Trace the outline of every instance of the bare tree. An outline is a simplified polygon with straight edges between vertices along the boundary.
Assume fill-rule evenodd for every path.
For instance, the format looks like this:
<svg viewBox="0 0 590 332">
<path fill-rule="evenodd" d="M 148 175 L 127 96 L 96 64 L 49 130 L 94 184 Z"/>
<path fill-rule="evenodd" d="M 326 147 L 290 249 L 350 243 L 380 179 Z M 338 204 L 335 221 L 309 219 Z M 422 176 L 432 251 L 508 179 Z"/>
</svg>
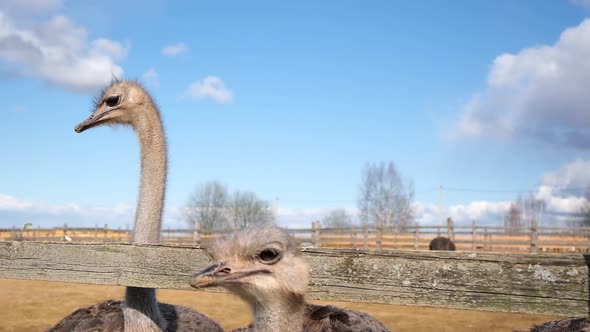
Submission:
<svg viewBox="0 0 590 332">
<path fill-rule="evenodd" d="M 330 213 L 321 220 L 322 227 L 333 228 L 343 228 L 352 227 L 354 224 L 352 218 L 348 212 L 344 209 L 337 209 L 330 211 Z"/>
<path fill-rule="evenodd" d="M 406 188 L 395 166 L 394 162 L 390 161 L 389 163 L 367 163 L 362 175 L 362 181 L 360 187 L 360 198 L 358 204 L 362 225 L 374 225 L 378 227 L 389 226 L 408 226 L 413 222 L 414 216 L 412 205 L 414 193 L 413 185 L 410 181 Z"/>
<path fill-rule="evenodd" d="M 515 228 L 522 227 L 523 225 L 522 212 L 521 205 L 514 202 L 512 202 L 504 218 L 504 225 L 506 228 L 506 232 L 513 233 Z"/>
<path fill-rule="evenodd" d="M 581 209 L 580 213 L 580 217 L 577 224 L 580 226 L 586 227 L 590 227 L 590 202 L 587 201 Z"/>
<path fill-rule="evenodd" d="M 236 191 L 231 198 L 227 206 L 228 217 L 230 220 L 233 227 L 237 229 L 241 229 L 252 226 L 274 223 L 275 217 L 273 212 L 268 202 L 258 198 L 255 193 L 247 191 L 244 192 Z"/>
<path fill-rule="evenodd" d="M 520 196 L 511 204 L 504 218 L 504 226 L 513 229 L 509 232 L 513 232 L 515 228 L 524 227 L 529 227 L 538 225 L 545 210 L 546 204 L 544 200 L 535 198 L 532 194 L 526 197 Z"/>
<path fill-rule="evenodd" d="M 581 226 L 590 227 L 590 188 L 588 188 L 584 196 L 585 198 L 585 202 L 580 210 L 580 212 L 579 217 L 577 221 L 577 225 Z"/>
<path fill-rule="evenodd" d="M 546 209 L 546 203 L 544 200 L 536 198 L 531 194 L 527 197 L 523 199 L 524 211 L 524 216 L 525 222 L 527 227 L 535 226 L 539 225 L 544 213 Z"/>
<path fill-rule="evenodd" d="M 213 181 L 198 187 L 189 199 L 186 209 L 186 217 L 190 225 L 198 224 L 201 229 L 208 229 L 223 228 L 228 225 L 228 221 L 226 213 L 226 207 L 228 199 L 227 189 L 221 182 Z"/>
</svg>

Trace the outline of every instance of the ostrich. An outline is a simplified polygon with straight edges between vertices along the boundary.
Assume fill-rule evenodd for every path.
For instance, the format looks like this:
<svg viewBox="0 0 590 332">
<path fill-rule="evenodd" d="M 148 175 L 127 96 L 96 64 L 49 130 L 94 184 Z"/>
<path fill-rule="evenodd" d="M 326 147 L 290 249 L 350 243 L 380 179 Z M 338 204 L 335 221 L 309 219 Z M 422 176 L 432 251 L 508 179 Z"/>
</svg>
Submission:
<svg viewBox="0 0 590 332">
<path fill-rule="evenodd" d="M 75 131 L 79 133 L 91 128 L 107 124 L 112 125 L 122 124 L 131 126 L 137 133 L 141 150 L 141 169 L 140 186 L 133 237 L 133 244 L 159 244 L 162 210 L 165 192 L 167 165 L 166 140 L 158 109 L 148 92 L 136 82 L 120 80 L 113 80 L 102 92 L 100 97 L 96 99 L 94 111 L 87 119 L 75 127 Z M 157 302 L 155 289 L 149 288 L 127 287 L 124 301 L 109 301 L 77 310 L 63 319 L 48 332 L 101 331 L 134 331 L 223 331 L 218 324 L 205 316 L 185 307 L 171 305 Z"/>
<path fill-rule="evenodd" d="M 430 241 L 429 248 L 429 250 L 446 250 L 455 251 L 456 249 L 455 245 L 452 240 L 446 237 L 438 236 Z"/>
<path fill-rule="evenodd" d="M 556 320 L 533 326 L 530 330 L 530 332 L 590 332 L 590 319 L 586 318 L 566 318 L 568 319 Z"/>
<path fill-rule="evenodd" d="M 208 250 L 216 263 L 191 277 L 190 285 L 196 288 L 215 286 L 222 286 L 239 296 L 249 304 L 253 312 L 254 322 L 247 327 L 234 330 L 234 332 L 276 332 L 283 331 L 298 332 L 363 331 L 384 332 L 389 331 L 382 323 L 365 313 L 329 306 L 320 306 L 306 303 L 304 297 L 309 277 L 308 265 L 296 247 L 295 240 L 283 230 L 273 226 L 243 230 L 213 243 Z"/>
</svg>

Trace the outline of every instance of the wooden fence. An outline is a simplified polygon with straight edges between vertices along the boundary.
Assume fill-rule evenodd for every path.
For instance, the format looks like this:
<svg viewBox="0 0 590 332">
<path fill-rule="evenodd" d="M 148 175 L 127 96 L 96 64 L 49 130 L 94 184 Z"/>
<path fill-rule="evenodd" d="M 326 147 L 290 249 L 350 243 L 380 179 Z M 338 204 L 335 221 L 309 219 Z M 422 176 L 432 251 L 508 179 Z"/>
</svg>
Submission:
<svg viewBox="0 0 590 332">
<path fill-rule="evenodd" d="M 386 228 L 367 227 L 339 228 L 322 228 L 318 222 L 314 222 L 312 228 L 300 229 L 288 229 L 301 246 L 307 246 L 331 248 L 428 250 L 429 241 L 438 235 L 448 236 L 455 242 L 458 250 L 476 252 L 554 252 L 565 253 L 569 252 L 590 253 L 590 227 L 531 227 L 511 228 L 488 226 L 479 226 L 474 223 L 469 226 L 453 226 L 452 223 L 444 226 L 411 226 L 403 228 L 390 227 Z M 61 228 L 44 229 L 36 228 L 24 230 L 15 228 L 9 229 L 0 229 L 0 240 L 60 241 L 66 238 L 75 242 L 130 242 L 130 230 L 112 229 L 107 226 L 90 228 L 71 228 L 65 225 Z M 207 245 L 208 241 L 230 230 L 205 231 L 197 229 L 162 229 L 162 243 L 169 244 Z"/>
<path fill-rule="evenodd" d="M 576 316 L 589 316 L 589 256 L 581 254 L 477 253 L 473 252 L 340 249 L 316 248 L 302 248 L 303 252 L 310 264 L 312 276 L 308 296 L 313 299 L 363 302 L 513 312 Z M 0 278 L 23 279 L 79 283 L 177 289 L 189 290 L 189 276 L 210 264 L 209 258 L 198 246 L 136 245 L 121 243 L 99 243 L 12 241 L 0 241 Z"/>
<path fill-rule="evenodd" d="M 590 247 L 590 228 L 541 227 L 512 229 L 473 225 L 469 227 L 455 226 L 417 226 L 403 228 L 322 228 L 316 221 L 311 229 L 290 229 L 310 263 L 312 276 L 309 295 L 312 299 L 349 301 L 374 303 L 575 316 L 588 316 L 590 308 L 589 255 L 584 254 Z M 7 278 L 97 284 L 178 289 L 190 289 L 188 282 L 191 274 L 204 268 L 210 263 L 201 248 L 211 240 L 230 230 L 210 231 L 195 229 L 162 229 L 163 245 L 129 245 L 130 232 L 126 230 L 112 230 L 107 227 L 71 228 L 65 225 L 61 228 L 20 230 L 15 228 L 0 231 L 0 261 L 0 278 Z M 459 252 L 427 252 L 429 240 L 438 235 L 448 236 L 456 242 Z M 517 251 L 517 253 L 495 253 L 491 251 Z"/>
</svg>

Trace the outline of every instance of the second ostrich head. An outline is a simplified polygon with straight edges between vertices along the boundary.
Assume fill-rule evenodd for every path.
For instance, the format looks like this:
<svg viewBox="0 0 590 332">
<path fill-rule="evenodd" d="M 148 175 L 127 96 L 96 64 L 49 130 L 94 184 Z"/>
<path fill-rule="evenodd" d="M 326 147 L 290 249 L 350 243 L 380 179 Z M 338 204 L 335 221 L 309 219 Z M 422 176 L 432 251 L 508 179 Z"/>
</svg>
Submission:
<svg viewBox="0 0 590 332">
<path fill-rule="evenodd" d="M 154 104 L 151 98 L 139 84 L 133 81 L 113 80 L 102 92 L 99 97 L 95 99 L 94 109 L 91 115 L 85 120 L 75 127 L 75 131 L 79 133 L 94 127 L 106 124 L 115 125 L 115 124 L 130 125 L 134 128 L 142 127 L 140 122 L 147 114 L 140 114 L 146 110 L 145 106 L 149 109 L 155 109 L 152 105 Z"/>
<path fill-rule="evenodd" d="M 159 242 L 161 219 L 165 192 L 167 169 L 167 154 L 165 134 L 158 109 L 147 91 L 138 82 L 123 80 L 113 80 L 102 92 L 95 102 L 93 113 L 85 120 L 75 127 L 75 131 L 80 133 L 88 129 L 104 125 L 130 125 L 137 133 L 140 144 L 141 173 L 139 197 L 136 214 L 133 237 L 133 242 L 143 244 L 154 244 Z"/>
<path fill-rule="evenodd" d="M 308 265 L 297 249 L 295 240 L 283 230 L 276 227 L 265 227 L 263 228 L 254 228 L 240 231 L 220 240 L 215 241 L 208 250 L 216 263 L 202 271 L 193 275 L 190 285 L 196 288 L 215 286 L 221 286 L 236 294 L 252 305 L 269 305 L 281 299 L 301 301 L 305 293 L 309 278 Z"/>
</svg>

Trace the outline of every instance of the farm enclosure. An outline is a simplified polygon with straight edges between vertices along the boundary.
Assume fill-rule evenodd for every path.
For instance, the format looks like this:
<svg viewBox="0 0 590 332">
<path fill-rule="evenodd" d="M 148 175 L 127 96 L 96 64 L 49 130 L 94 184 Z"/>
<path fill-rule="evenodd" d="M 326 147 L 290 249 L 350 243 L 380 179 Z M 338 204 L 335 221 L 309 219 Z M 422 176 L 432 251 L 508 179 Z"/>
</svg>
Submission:
<svg viewBox="0 0 590 332">
<path fill-rule="evenodd" d="M 436 236 L 447 236 L 453 240 L 460 251 L 483 252 L 548 252 L 561 253 L 574 252 L 585 253 L 590 252 L 590 227 L 529 227 L 513 228 L 486 226 L 479 226 L 474 223 L 470 226 L 409 226 L 402 229 L 393 227 L 384 228 L 368 227 L 332 228 L 322 228 L 316 221 L 311 228 L 289 229 L 288 231 L 296 238 L 300 246 L 307 246 L 333 248 L 428 250 L 429 241 Z M 0 240 L 16 240 L 61 241 L 66 235 L 76 242 L 130 242 L 132 232 L 121 229 L 112 229 L 107 226 L 88 228 L 72 228 L 65 225 L 63 227 L 46 229 L 37 228 L 22 230 L 15 227 L 11 229 L 0 229 Z M 211 240 L 231 230 L 168 229 L 161 230 L 162 243 L 170 244 L 205 245 Z"/>
<path fill-rule="evenodd" d="M 588 275 L 588 259 L 586 255 L 566 253 L 554 254 L 459 252 L 443 252 L 325 248 L 326 244 L 355 240 L 350 234 L 334 229 L 324 237 L 317 230 L 306 234 L 295 233 L 311 266 L 310 299 L 324 301 L 348 301 L 340 305 L 370 312 L 398 331 L 419 331 L 427 331 L 429 325 L 447 321 L 450 331 L 468 331 L 474 329 L 489 331 L 504 331 L 514 328 L 522 328 L 560 316 L 587 316 L 589 308 Z M 74 308 L 104 300 L 104 289 L 119 289 L 118 293 L 108 297 L 121 298 L 120 286 L 134 286 L 164 288 L 160 294 L 175 294 L 170 297 L 161 297 L 165 301 L 190 305 L 199 311 L 229 294 L 200 293 L 197 298 L 206 302 L 196 305 L 193 297 L 197 293 L 181 291 L 189 289 L 188 282 L 190 275 L 208 265 L 208 258 L 198 246 L 176 245 L 134 245 L 123 243 L 83 243 L 77 230 L 65 229 L 61 235 L 72 235 L 74 242 L 47 242 L 25 241 L 0 241 L 0 278 L 38 280 L 42 281 L 25 281 L 3 280 L 4 285 L 28 285 L 21 288 L 27 312 L 35 312 L 27 303 L 39 303 L 31 288 L 56 289 L 50 281 L 92 284 L 63 286 L 55 290 L 74 298 L 92 289 L 97 296 L 73 303 L 46 320 L 44 324 L 54 323 Z M 249 316 L 243 305 L 224 298 L 229 307 L 235 305 L 242 314 L 231 314 L 235 319 L 228 322 L 233 327 L 246 324 Z M 218 235 L 192 231 L 181 233 L 191 241 L 205 242 Z M 175 233 L 164 231 L 170 241 Z M 223 321 L 225 316 L 218 312 L 216 318 Z M 388 241 L 387 236 L 382 236 L 382 245 Z M 364 243 L 357 240 L 357 247 Z M 6 286 L 9 294 L 12 286 Z M 447 308 L 472 310 L 452 310 Z M 414 320 L 410 317 L 422 317 Z"/>
<path fill-rule="evenodd" d="M 560 315 L 586 316 L 589 311 L 588 258 L 579 254 L 530 254 L 399 251 L 395 250 L 375 251 L 316 248 L 304 248 L 303 252 L 310 264 L 311 280 L 308 294 L 310 298 L 318 300 L 343 301 L 497 311 Z M 0 278 L 37 280 L 186 290 L 191 289 L 188 283 L 191 274 L 209 265 L 209 257 L 198 247 L 159 245 L 52 243 L 43 243 L 28 241 L 0 241 Z"/>
</svg>

